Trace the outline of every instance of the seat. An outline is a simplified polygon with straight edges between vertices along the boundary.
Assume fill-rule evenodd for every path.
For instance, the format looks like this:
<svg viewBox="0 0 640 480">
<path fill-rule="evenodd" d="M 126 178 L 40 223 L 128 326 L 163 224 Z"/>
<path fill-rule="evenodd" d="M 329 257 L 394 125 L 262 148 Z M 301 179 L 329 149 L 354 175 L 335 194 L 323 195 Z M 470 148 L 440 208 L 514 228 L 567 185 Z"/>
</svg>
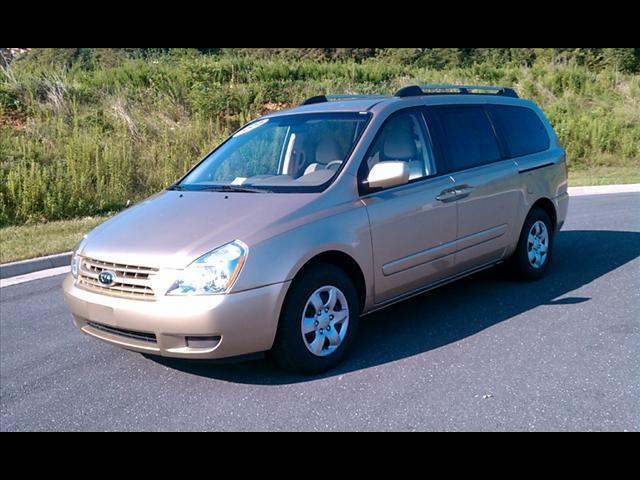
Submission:
<svg viewBox="0 0 640 480">
<path fill-rule="evenodd" d="M 385 138 L 383 146 L 383 159 L 389 161 L 405 161 L 409 163 L 410 179 L 418 178 L 425 176 L 424 163 L 422 156 L 418 150 L 412 124 L 405 121 L 407 118 L 401 118 L 389 125 Z"/>
<path fill-rule="evenodd" d="M 320 141 L 316 147 L 314 162 L 307 166 L 303 175 L 306 175 L 315 171 L 327 168 L 327 165 L 335 161 L 343 161 L 344 159 L 341 153 L 341 148 L 337 141 L 331 138 L 327 138 Z M 332 164 L 329 168 L 333 168 Z"/>
</svg>

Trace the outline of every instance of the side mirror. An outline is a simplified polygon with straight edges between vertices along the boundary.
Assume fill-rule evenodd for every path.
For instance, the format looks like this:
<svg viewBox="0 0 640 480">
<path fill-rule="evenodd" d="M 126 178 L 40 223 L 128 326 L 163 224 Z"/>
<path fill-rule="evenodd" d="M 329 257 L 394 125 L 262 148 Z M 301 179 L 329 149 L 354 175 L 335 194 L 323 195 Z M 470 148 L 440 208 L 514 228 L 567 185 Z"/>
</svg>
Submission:
<svg viewBox="0 0 640 480">
<path fill-rule="evenodd" d="M 375 164 L 371 169 L 367 178 L 367 183 L 370 188 L 388 188 L 401 185 L 408 183 L 410 174 L 408 163 L 404 161 L 383 161 Z"/>
</svg>

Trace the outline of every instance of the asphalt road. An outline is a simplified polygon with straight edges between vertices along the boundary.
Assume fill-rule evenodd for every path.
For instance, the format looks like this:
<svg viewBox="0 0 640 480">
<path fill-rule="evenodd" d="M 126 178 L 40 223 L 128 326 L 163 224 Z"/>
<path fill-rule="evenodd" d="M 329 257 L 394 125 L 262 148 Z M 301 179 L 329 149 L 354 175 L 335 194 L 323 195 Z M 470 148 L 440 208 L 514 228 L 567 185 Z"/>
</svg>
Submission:
<svg viewBox="0 0 640 480">
<path fill-rule="evenodd" d="M 300 377 L 280 372 L 265 360 L 232 365 L 215 365 L 156 360 L 106 344 L 77 332 L 63 304 L 60 276 L 0 289 L 0 430 L 29 430 L 640 430 L 640 194 L 620 194 L 572 198 L 567 226 L 557 237 L 554 264 L 548 277 L 534 284 L 512 283 L 498 270 L 490 270 L 367 317 L 350 357 L 340 369 L 318 377 Z"/>
</svg>

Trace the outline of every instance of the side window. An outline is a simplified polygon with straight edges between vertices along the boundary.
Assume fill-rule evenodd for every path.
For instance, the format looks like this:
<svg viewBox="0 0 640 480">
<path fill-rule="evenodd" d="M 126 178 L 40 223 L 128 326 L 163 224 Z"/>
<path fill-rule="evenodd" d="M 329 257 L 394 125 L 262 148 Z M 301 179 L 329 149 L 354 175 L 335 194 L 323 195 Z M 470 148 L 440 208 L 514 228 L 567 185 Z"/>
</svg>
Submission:
<svg viewBox="0 0 640 480">
<path fill-rule="evenodd" d="M 492 119 L 500 135 L 503 139 L 511 157 L 517 157 L 531 154 L 543 151 L 549 148 L 550 142 L 548 134 L 543 124 L 537 114 L 532 110 L 528 108 L 502 105 L 491 105 L 489 109 Z"/>
<path fill-rule="evenodd" d="M 433 159 L 428 150 L 422 114 L 416 111 L 404 112 L 391 116 L 381 128 L 369 150 L 360 171 L 360 175 L 362 179 L 366 178 L 371 168 L 377 163 L 387 161 L 406 161 L 409 165 L 410 181 L 433 175 L 435 171 Z"/>
<path fill-rule="evenodd" d="M 443 153 L 446 157 L 449 165 L 449 169 L 455 171 L 462 170 L 493 162 L 501 159 L 501 154 L 493 128 L 483 106 L 452 106 L 435 108 L 433 115 L 439 120 L 440 130 L 437 139 Z"/>
</svg>

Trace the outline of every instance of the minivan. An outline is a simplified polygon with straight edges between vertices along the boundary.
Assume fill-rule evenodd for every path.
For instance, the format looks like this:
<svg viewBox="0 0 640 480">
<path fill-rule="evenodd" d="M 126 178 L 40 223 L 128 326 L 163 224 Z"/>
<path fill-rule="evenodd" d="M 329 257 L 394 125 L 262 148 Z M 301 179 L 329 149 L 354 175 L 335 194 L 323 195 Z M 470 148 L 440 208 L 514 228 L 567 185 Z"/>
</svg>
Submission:
<svg viewBox="0 0 640 480">
<path fill-rule="evenodd" d="M 207 155 L 175 184 L 104 222 L 82 239 L 72 255 L 71 272 L 64 281 L 64 296 L 78 329 L 109 343 L 146 354 L 193 359 L 218 359 L 267 352 L 282 368 L 305 373 L 321 372 L 338 365 L 353 342 L 361 316 L 503 262 L 522 281 L 538 280 L 549 270 L 555 236 L 565 221 L 568 206 L 566 154 L 542 111 L 531 101 L 521 99 L 512 88 L 465 85 L 411 85 L 391 95 L 321 95 L 310 98 L 296 108 L 272 113 L 243 126 Z"/>
</svg>

